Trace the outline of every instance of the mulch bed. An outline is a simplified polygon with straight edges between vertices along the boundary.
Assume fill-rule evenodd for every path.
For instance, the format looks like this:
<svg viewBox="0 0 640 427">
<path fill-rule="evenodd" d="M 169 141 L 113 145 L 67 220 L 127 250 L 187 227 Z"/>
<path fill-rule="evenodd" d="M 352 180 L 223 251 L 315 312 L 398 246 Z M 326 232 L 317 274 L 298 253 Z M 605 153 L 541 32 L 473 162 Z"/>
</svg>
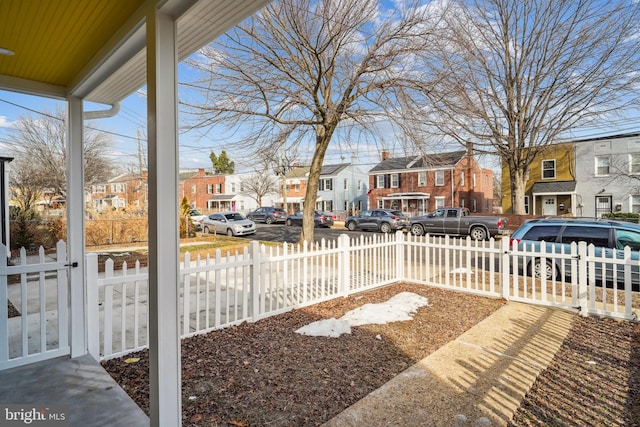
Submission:
<svg viewBox="0 0 640 427">
<path fill-rule="evenodd" d="M 296 310 L 256 322 L 216 331 L 182 340 L 183 426 L 224 426 L 247 427 L 270 426 L 317 426 L 327 421 L 404 370 L 475 325 L 502 305 L 502 301 L 409 284 L 399 284 Z M 592 317 L 577 317 L 565 341 L 547 369 L 541 373 L 508 426 L 621 426 L 640 427 L 640 324 Z M 293 333 L 297 329 L 316 320 L 342 316 L 346 312 L 367 303 L 383 302 L 402 291 L 414 292 L 428 298 L 430 306 L 420 308 L 412 321 L 354 327 L 351 335 L 344 335 L 339 338 L 308 337 Z M 102 363 L 105 368 L 145 412 L 149 412 L 148 353 L 144 351 Z M 137 362 L 125 363 L 131 357 L 140 358 Z"/>
<path fill-rule="evenodd" d="M 257 321 L 182 340 L 183 426 L 318 426 L 379 387 L 404 370 L 458 336 L 488 316 L 502 305 L 502 301 L 416 285 L 399 284 L 334 300 Z M 379 325 L 367 325 L 353 328 L 352 334 L 334 338 L 302 336 L 294 331 L 316 320 L 341 317 L 348 311 L 368 303 L 380 303 L 403 291 L 413 292 L 428 298 L 430 306 L 419 308 L 413 320 Z M 148 353 L 144 351 L 104 362 L 103 366 L 145 412 L 149 412 L 148 379 Z M 138 362 L 128 363 L 132 358 L 139 358 Z"/>
</svg>

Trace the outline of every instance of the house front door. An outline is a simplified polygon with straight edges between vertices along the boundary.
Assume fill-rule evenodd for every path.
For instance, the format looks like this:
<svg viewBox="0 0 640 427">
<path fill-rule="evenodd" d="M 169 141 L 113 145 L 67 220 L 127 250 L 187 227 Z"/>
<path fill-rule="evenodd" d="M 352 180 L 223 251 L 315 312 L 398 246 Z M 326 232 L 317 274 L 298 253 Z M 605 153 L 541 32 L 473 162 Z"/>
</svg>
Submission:
<svg viewBox="0 0 640 427">
<path fill-rule="evenodd" d="M 596 196 L 596 216 L 601 218 L 604 213 L 612 213 L 612 205 L 611 196 Z"/>
<path fill-rule="evenodd" d="M 553 216 L 557 215 L 557 196 L 544 196 L 542 202 L 542 216 Z"/>
</svg>

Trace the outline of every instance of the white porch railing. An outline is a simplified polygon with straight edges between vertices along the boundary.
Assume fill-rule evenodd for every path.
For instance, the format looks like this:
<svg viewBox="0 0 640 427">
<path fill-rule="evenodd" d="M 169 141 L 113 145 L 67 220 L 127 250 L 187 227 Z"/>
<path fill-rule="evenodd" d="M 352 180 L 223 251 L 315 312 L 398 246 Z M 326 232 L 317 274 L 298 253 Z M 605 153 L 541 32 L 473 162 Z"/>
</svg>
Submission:
<svg viewBox="0 0 640 427">
<path fill-rule="evenodd" d="M 511 300 L 576 309 L 584 315 L 595 314 L 626 319 L 634 319 L 640 306 L 639 293 L 632 293 L 632 274 L 637 274 L 640 262 L 632 260 L 630 249 L 614 252 L 613 258 L 595 257 L 594 248 L 582 244 L 573 246 L 568 254 L 535 254 L 529 250 L 511 250 L 508 239 L 484 241 L 443 237 L 416 237 L 399 232 L 394 235 L 374 234 L 353 239 L 344 234 L 335 242 L 323 242 L 312 246 L 284 244 L 280 247 L 269 247 L 253 242 L 240 253 L 223 256 L 219 250 L 213 255 L 194 259 L 187 253 L 180 271 L 181 332 L 184 337 L 248 321 L 252 321 L 333 298 L 401 281 L 416 283 Z M 104 358 L 116 357 L 148 346 L 147 315 L 148 273 L 138 264 L 132 268 L 125 265 L 121 271 L 115 273 L 112 262 L 107 262 L 105 274 L 97 274 L 97 255 L 91 253 L 87 258 L 90 340 L 90 351 L 95 357 Z M 535 258 L 566 260 L 560 263 L 571 271 L 571 278 L 567 283 L 559 276 L 549 280 L 534 279 L 525 273 L 528 262 Z M 595 270 L 619 265 L 625 281 L 624 289 L 602 286 L 595 281 Z"/>
</svg>

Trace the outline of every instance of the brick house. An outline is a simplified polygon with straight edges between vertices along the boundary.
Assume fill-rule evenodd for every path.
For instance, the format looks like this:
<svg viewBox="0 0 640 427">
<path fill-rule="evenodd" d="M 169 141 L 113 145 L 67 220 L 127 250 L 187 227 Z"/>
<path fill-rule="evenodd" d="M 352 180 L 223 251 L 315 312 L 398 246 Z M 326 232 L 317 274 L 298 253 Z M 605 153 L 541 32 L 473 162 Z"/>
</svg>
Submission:
<svg viewBox="0 0 640 427">
<path fill-rule="evenodd" d="M 225 194 L 225 175 L 217 175 L 207 174 L 204 168 L 199 168 L 197 172 L 185 173 L 181 173 L 178 192 L 179 196 L 179 204 L 185 196 L 191 207 L 196 209 L 221 211 L 232 210 L 232 203 L 233 194 Z"/>
<path fill-rule="evenodd" d="M 382 151 L 382 161 L 369 171 L 369 185 L 368 200 L 370 208 L 385 208 L 398 209 L 411 215 L 419 215 L 445 206 L 468 207 L 473 212 L 492 213 L 493 199 L 493 170 L 481 168 L 468 149 L 437 154 L 390 158 L 388 151 Z"/>
<path fill-rule="evenodd" d="M 90 191 L 90 204 L 93 209 L 98 212 L 113 211 L 125 211 L 133 213 L 138 212 L 146 212 L 148 205 L 148 189 L 147 174 L 144 170 L 142 174 L 133 174 L 129 173 L 118 175 L 105 183 L 92 185 Z"/>
</svg>

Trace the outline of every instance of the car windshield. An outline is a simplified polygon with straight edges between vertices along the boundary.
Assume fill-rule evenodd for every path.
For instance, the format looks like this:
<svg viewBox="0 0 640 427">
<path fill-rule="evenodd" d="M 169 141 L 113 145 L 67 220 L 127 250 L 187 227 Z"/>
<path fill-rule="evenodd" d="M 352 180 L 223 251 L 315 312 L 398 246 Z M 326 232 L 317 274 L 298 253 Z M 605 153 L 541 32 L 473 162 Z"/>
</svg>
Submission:
<svg viewBox="0 0 640 427">
<path fill-rule="evenodd" d="M 231 213 L 223 215 L 230 221 L 239 221 L 245 219 L 241 214 L 237 213 Z"/>
<path fill-rule="evenodd" d="M 390 212 L 392 213 L 390 214 L 401 217 L 404 216 L 402 212 L 398 210 L 395 210 Z"/>
</svg>

